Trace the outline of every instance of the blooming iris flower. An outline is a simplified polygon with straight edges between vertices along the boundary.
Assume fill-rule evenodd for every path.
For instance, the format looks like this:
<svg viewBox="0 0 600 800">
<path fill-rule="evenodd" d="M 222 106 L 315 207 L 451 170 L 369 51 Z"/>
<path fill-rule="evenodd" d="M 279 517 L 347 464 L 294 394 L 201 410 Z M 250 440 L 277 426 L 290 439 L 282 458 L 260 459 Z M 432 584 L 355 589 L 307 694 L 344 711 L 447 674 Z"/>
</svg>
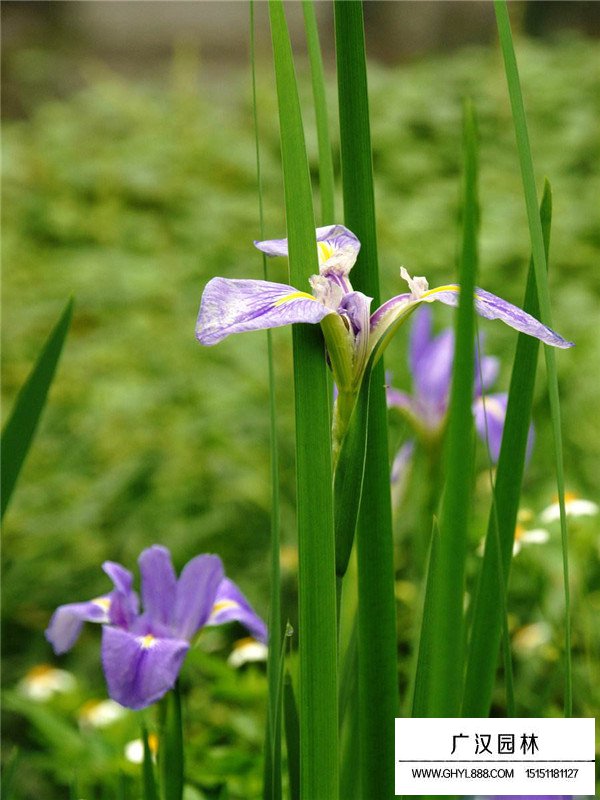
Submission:
<svg viewBox="0 0 600 800">
<path fill-rule="evenodd" d="M 261 642 L 268 640 L 266 626 L 234 583 L 225 577 L 221 560 L 215 555 L 199 555 L 187 563 L 178 579 L 174 570 L 169 551 L 164 547 L 156 545 L 142 551 L 138 561 L 142 578 L 141 595 L 144 610 L 140 613 L 137 593 L 132 589 L 134 576 L 120 564 L 108 561 L 102 566 L 114 585 L 113 592 L 90 601 L 59 606 L 51 619 L 45 635 L 57 654 L 62 654 L 75 645 L 85 621 L 103 623 L 102 648 L 102 661 L 110 696 L 122 705 L 134 709 L 146 707 L 161 698 L 174 685 L 193 637 L 205 626 L 216 625 L 236 620 L 244 625 Z"/>
<path fill-rule="evenodd" d="M 401 276 L 408 284 L 409 292 L 395 296 L 371 313 L 372 299 L 352 288 L 349 275 L 360 251 L 360 242 L 354 234 L 342 225 L 331 225 L 316 229 L 319 274 L 310 278 L 312 294 L 288 285 L 261 280 L 214 278 L 209 281 L 203 293 L 196 328 L 196 337 L 203 345 L 214 345 L 233 333 L 274 328 L 293 323 L 321 324 L 335 381 L 339 392 L 336 404 L 338 438 L 345 430 L 360 386 L 368 366 L 376 363 L 401 322 L 420 304 L 438 301 L 453 306 L 458 305 L 460 286 L 451 283 L 431 290 L 425 277 L 412 277 L 401 267 Z M 517 330 L 534 336 L 549 345 L 565 348 L 572 344 L 522 310 L 483 289 L 476 289 L 474 297 L 475 310 L 487 319 L 499 319 Z M 256 248 L 271 256 L 288 256 L 287 238 L 255 242 Z"/>
</svg>

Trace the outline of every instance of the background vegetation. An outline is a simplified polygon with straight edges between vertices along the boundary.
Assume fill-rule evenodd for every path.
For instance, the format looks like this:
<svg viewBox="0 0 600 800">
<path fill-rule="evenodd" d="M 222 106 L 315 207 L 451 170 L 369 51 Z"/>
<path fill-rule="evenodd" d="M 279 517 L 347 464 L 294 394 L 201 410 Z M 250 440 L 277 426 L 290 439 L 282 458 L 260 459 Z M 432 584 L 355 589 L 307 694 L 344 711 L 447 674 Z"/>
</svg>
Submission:
<svg viewBox="0 0 600 800">
<path fill-rule="evenodd" d="M 108 557 L 134 569 L 139 550 L 155 542 L 169 545 L 178 566 L 200 551 L 217 552 L 260 612 L 266 615 L 269 514 L 267 382 L 264 335 L 235 337 L 210 350 L 199 347 L 192 333 L 202 288 L 210 276 L 261 277 L 261 261 L 251 242 L 259 234 L 249 71 L 228 71 L 220 81 L 206 75 L 191 50 L 178 50 L 164 80 L 131 81 L 92 61 L 81 66 L 87 85 L 66 97 L 40 102 L 37 92 L 49 71 L 61 69 L 54 53 L 27 49 L 12 64 L 27 116 L 5 122 L 3 144 L 4 419 L 65 299 L 76 296 L 75 318 L 43 421 L 7 517 L 4 536 L 3 613 L 6 753 L 14 742 L 22 748 L 18 797 L 60 797 L 78 775 L 80 793 L 124 767 L 122 744 L 137 735 L 138 719 L 130 717 L 107 730 L 77 732 L 77 712 L 86 699 L 106 696 L 98 659 L 98 630 L 87 630 L 75 650 L 59 662 L 78 677 L 76 693 L 44 705 L 23 699 L 17 684 L 30 667 L 53 659 L 42 633 L 56 605 L 100 595 L 108 587 L 99 565 Z M 454 278 L 460 169 L 461 99 L 470 94 L 480 117 L 482 223 L 480 284 L 520 305 L 530 247 L 500 54 L 495 49 L 471 48 L 393 68 L 374 67 L 369 75 L 383 297 L 401 292 L 400 265 L 438 285 Z M 550 266 L 555 327 L 577 347 L 559 355 L 568 489 L 597 500 L 600 439 L 597 417 L 599 342 L 597 334 L 600 235 L 597 217 L 599 83 L 596 53 L 586 39 L 564 38 L 549 44 L 517 42 L 537 175 L 550 177 L 555 194 Z M 238 630 L 207 634 L 186 668 L 193 769 L 199 796 L 211 796 L 227 776 L 232 798 L 259 796 L 266 682 L 259 667 L 236 674 L 224 661 Z M 550 543 L 523 549 L 513 566 L 510 618 L 515 658 L 517 709 L 523 716 L 561 713 L 562 588 L 558 528 L 551 528 Z M 596 680 L 600 647 L 600 555 L 597 519 L 572 522 L 575 715 L 593 716 L 600 703 Z M 294 620 L 294 487 L 289 330 L 274 335 L 278 379 L 286 613 Z M 268 235 L 279 236 L 284 229 L 274 86 L 267 56 L 259 77 L 259 112 Z M 549 422 L 542 368 L 535 403 L 536 446 L 526 477 L 523 502 L 535 515 L 553 500 Z M 406 565 L 405 538 L 411 515 L 398 519 L 398 601 L 402 680 L 406 686 L 419 585 Z M 515 336 L 500 325 L 483 322 L 488 353 L 508 357 L 497 386 L 506 389 Z M 408 389 L 404 333 L 385 359 L 397 385 Z M 308 137 L 316 175 L 316 137 L 307 112 Z M 273 263 L 271 276 L 285 281 L 285 264 Z M 446 308 L 435 309 L 440 327 L 451 318 Z M 482 499 L 487 491 L 485 475 L 477 483 Z M 496 711 L 503 712 L 503 693 L 499 686 Z M 392 442 L 399 442 L 404 431 L 394 428 Z M 473 541 L 473 570 L 477 563 L 477 541 Z"/>
</svg>

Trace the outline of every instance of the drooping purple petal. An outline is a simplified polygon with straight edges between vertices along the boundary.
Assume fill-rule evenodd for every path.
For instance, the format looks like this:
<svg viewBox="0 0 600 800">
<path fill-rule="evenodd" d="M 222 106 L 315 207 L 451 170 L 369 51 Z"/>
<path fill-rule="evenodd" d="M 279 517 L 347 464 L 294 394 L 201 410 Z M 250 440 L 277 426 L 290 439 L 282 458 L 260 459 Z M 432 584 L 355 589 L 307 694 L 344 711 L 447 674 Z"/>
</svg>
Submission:
<svg viewBox="0 0 600 800">
<path fill-rule="evenodd" d="M 483 391 L 492 387 L 498 376 L 500 365 L 499 359 L 493 356 L 483 356 L 476 361 L 475 372 L 475 396 L 481 395 Z"/>
<path fill-rule="evenodd" d="M 491 320 L 498 319 L 516 330 L 535 337 L 549 345 L 564 349 L 573 346 L 573 342 L 568 342 L 555 332 L 521 309 L 495 295 L 480 288 L 476 288 L 474 302 L 475 309 L 479 315 Z M 428 302 L 439 301 L 447 305 L 454 306 L 458 305 L 460 289 L 458 285 L 449 285 L 428 291 L 420 299 Z"/>
<path fill-rule="evenodd" d="M 473 405 L 476 431 L 480 439 L 487 444 L 492 462 L 497 463 L 501 445 L 507 405 L 507 395 L 503 393 L 487 395 L 476 399 Z"/>
<path fill-rule="evenodd" d="M 102 649 L 102 662 L 110 697 L 122 705 L 135 710 L 143 708 L 157 701 L 174 686 L 186 654 L 189 649 L 189 642 L 177 639 L 157 638 L 150 635 L 141 636 L 110 626 L 105 626 L 103 630 Z"/>
<path fill-rule="evenodd" d="M 80 635 L 84 622 L 107 623 L 109 618 L 108 613 L 111 599 L 107 596 L 92 601 L 62 605 L 56 609 L 45 632 L 46 639 L 50 642 L 57 655 L 64 653 L 72 647 Z"/>
<path fill-rule="evenodd" d="M 386 386 L 386 400 L 388 408 L 397 408 L 403 411 L 413 412 L 413 403 L 412 398 L 408 393 L 391 386 Z"/>
<path fill-rule="evenodd" d="M 423 306 L 415 312 L 411 326 L 409 346 L 409 364 L 412 375 L 419 369 L 420 360 L 427 350 L 432 339 L 432 314 L 431 309 L 427 306 Z"/>
<path fill-rule="evenodd" d="M 322 304 L 309 294 L 287 285 L 258 280 L 213 278 L 207 285 L 203 294 L 196 327 L 196 336 L 202 345 L 214 345 L 231 334 L 245 331 L 269 329 L 300 322 L 315 324 L 320 322 L 326 315 L 334 312 Z"/>
<path fill-rule="evenodd" d="M 177 578 L 168 549 L 158 545 L 154 545 L 142 551 L 138 560 L 141 576 L 141 594 L 145 615 L 151 622 L 160 626 L 168 626 L 172 624 L 177 588 Z"/>
<path fill-rule="evenodd" d="M 202 555 L 194 558 L 184 567 L 177 585 L 177 593 L 174 610 L 174 633 L 180 638 L 190 640 L 206 622 L 210 615 L 217 595 L 217 591 L 224 577 L 223 565 L 219 557 L 212 555 Z"/>
<path fill-rule="evenodd" d="M 488 443 L 489 451 L 493 463 L 497 463 L 500 453 L 508 399 L 507 393 L 495 393 L 477 397 L 473 405 L 473 409 L 475 420 L 475 428 L 481 440 Z M 530 425 L 527 442 L 526 461 L 529 461 L 533 447 L 534 435 L 533 425 Z"/>
<path fill-rule="evenodd" d="M 253 609 L 241 591 L 231 580 L 224 578 L 219 586 L 211 614 L 206 625 L 218 625 L 233 621 L 237 621 L 244 625 L 257 640 L 267 642 L 268 635 L 266 625 Z"/>
<path fill-rule="evenodd" d="M 428 346 L 423 350 L 420 361 L 413 366 L 412 370 L 413 382 L 418 399 L 423 408 L 431 410 L 431 414 L 436 420 L 445 414 L 447 407 L 450 390 L 454 352 L 454 333 L 452 329 L 446 329 L 430 341 Z"/>
</svg>

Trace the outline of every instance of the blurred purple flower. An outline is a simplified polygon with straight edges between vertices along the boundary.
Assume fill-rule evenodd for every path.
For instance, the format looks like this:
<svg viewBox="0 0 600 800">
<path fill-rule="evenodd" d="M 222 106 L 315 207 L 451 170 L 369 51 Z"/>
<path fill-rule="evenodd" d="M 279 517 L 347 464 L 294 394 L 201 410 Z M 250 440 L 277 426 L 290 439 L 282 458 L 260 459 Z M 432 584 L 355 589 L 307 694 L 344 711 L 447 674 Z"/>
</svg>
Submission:
<svg viewBox="0 0 600 800">
<path fill-rule="evenodd" d="M 453 330 L 448 328 L 436 336 L 432 335 L 431 309 L 424 307 L 417 311 L 412 325 L 409 348 L 409 363 L 413 386 L 412 395 L 388 385 L 387 392 L 388 407 L 398 409 L 422 440 L 431 441 L 440 437 L 445 425 L 449 405 L 455 342 Z M 473 410 L 476 430 L 481 440 L 488 445 L 491 460 L 496 464 L 499 455 L 506 413 L 508 397 L 506 393 L 487 394 L 488 390 L 496 380 L 499 369 L 499 359 L 477 353 L 476 360 Z M 392 484 L 404 480 L 404 473 L 409 467 L 410 455 L 405 446 L 396 457 L 392 471 Z M 528 435 L 527 458 L 529 458 L 533 444 L 533 425 Z"/>
<path fill-rule="evenodd" d="M 122 705 L 134 709 L 140 709 L 154 703 L 173 687 L 193 638 L 203 627 L 238 620 L 262 643 L 267 639 L 266 626 L 234 583 L 225 578 L 221 560 L 215 555 L 199 555 L 187 563 L 178 579 L 174 570 L 169 551 L 164 547 L 156 545 L 143 551 L 138 559 L 142 578 L 141 593 L 144 611 L 140 613 L 137 593 L 132 590 L 133 575 L 121 565 L 113 562 L 105 562 L 102 567 L 114 584 L 113 592 L 90 601 L 60 606 L 53 615 L 46 631 L 46 637 L 58 655 L 66 652 L 75 644 L 85 621 L 103 623 L 102 660 L 110 697 Z"/>
</svg>

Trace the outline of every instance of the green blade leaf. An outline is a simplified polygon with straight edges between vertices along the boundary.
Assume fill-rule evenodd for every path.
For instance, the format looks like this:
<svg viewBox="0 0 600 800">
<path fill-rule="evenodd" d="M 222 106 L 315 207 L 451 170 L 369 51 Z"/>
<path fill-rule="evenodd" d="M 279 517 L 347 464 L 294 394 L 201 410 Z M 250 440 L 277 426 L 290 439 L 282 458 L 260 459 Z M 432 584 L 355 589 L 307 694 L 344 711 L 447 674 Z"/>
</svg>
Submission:
<svg viewBox="0 0 600 800">
<path fill-rule="evenodd" d="M 433 597 L 436 590 L 435 578 L 439 569 L 438 559 L 439 547 L 439 528 L 436 520 L 434 520 L 426 571 L 423 607 L 414 682 L 412 713 L 412 717 L 423 717 L 427 715 L 428 709 L 429 686 L 428 681 L 430 674 L 428 667 L 435 647 L 436 634 L 432 622 L 431 610 L 433 605 Z"/>
<path fill-rule="evenodd" d="M 396 604 L 394 590 L 393 546 L 384 368 L 381 361 L 373 370 L 370 379 L 366 463 L 357 531 L 357 550 L 359 597 L 359 743 L 361 755 L 361 796 L 373 800 L 394 796 L 394 719 L 398 709 L 396 637 Z M 365 46 L 362 3 L 337 1 L 334 5 L 340 124 L 340 141 L 345 223 L 361 240 L 361 252 L 352 273 L 353 287 L 373 298 L 376 308 L 380 299 Z M 344 512 L 336 506 L 336 515 Z"/>
<path fill-rule="evenodd" d="M 151 749 L 149 744 L 147 728 L 143 724 L 142 729 L 143 755 L 142 776 L 143 796 L 144 800 L 158 800 L 158 793 L 156 785 L 152 755 Z"/>
<path fill-rule="evenodd" d="M 74 301 L 70 299 L 47 340 L 30 375 L 20 391 L 11 414 L 3 430 L 1 440 L 1 484 L 0 517 L 3 517 L 34 436 L 57 366 L 71 321 Z"/>
<path fill-rule="evenodd" d="M 281 648 L 281 586 L 280 563 L 280 508 L 279 459 L 277 435 L 277 416 L 272 331 L 266 330 L 269 389 L 270 456 L 271 490 L 270 547 L 271 551 L 269 621 L 269 645 L 267 665 L 268 685 L 268 713 L 265 734 L 265 757 L 263 793 L 264 800 L 280 800 L 282 793 L 281 735 L 281 704 L 278 698 L 278 678 L 280 674 L 277 663 L 277 658 Z M 264 226 L 263 193 L 260 152 L 256 82 L 255 28 L 254 19 L 254 0 L 250 1 L 250 51 L 257 182 L 258 194 L 260 239 L 265 240 Z M 263 279 L 268 280 L 266 255 L 262 253 Z"/>
<path fill-rule="evenodd" d="M 297 510 L 299 562 L 299 649 L 300 659 L 299 692 L 301 773 L 301 796 L 307 800 L 337 798 L 338 789 L 337 670 L 335 560 L 333 522 L 333 486 L 328 381 L 322 335 L 318 326 L 294 325 L 293 332 L 296 438 Z M 300 287 L 307 285 L 308 277 L 318 271 L 312 192 L 290 40 L 281 0 L 270 0 L 269 4 L 278 100 L 291 284 Z"/>
<path fill-rule="evenodd" d="M 472 104 L 466 103 L 464 118 L 464 147 L 465 163 L 463 185 L 463 226 L 460 277 L 461 290 L 456 323 L 456 345 L 450 402 L 449 422 L 445 455 L 446 480 L 440 515 L 440 532 L 439 551 L 434 562 L 433 585 L 435 589 L 428 614 L 423 623 L 432 629 L 423 633 L 427 640 L 435 635 L 435 644 L 428 663 L 426 716 L 452 717 L 459 714 L 462 690 L 464 646 L 463 637 L 464 626 L 463 613 L 465 564 L 473 464 L 473 423 L 471 410 L 474 373 L 474 313 L 473 302 L 477 264 L 478 205 L 477 194 L 477 138 L 475 114 Z"/>
<path fill-rule="evenodd" d="M 512 373 L 501 449 L 497 466 L 493 502 L 489 518 L 484 554 L 473 607 L 473 614 L 463 702 L 463 715 L 471 717 L 487 716 L 491 705 L 493 687 L 503 623 L 506 613 L 506 595 L 526 452 L 539 348 L 539 340 L 521 333 L 518 338 Z M 540 211 L 544 235 L 545 253 L 549 248 L 552 210 L 551 187 L 546 183 Z M 531 261 L 523 308 L 535 317 L 540 316 L 534 268 Z"/>
<path fill-rule="evenodd" d="M 161 779 L 161 794 L 162 800 L 182 800 L 184 784 L 184 751 L 181 700 L 179 685 L 177 682 L 175 688 L 167 694 L 161 702 L 162 721 L 159 748 L 159 760 Z"/>
<path fill-rule="evenodd" d="M 286 671 L 284 678 L 283 697 L 287 758 L 288 775 L 290 800 L 300 800 L 300 757 L 298 712 L 291 675 Z"/>
<path fill-rule="evenodd" d="M 505 0 L 494 0 L 499 37 L 503 56 L 517 144 L 529 227 L 541 320 L 547 327 L 552 327 L 550 303 L 544 242 L 538 207 L 534 170 L 521 87 L 512 38 L 508 10 Z M 559 504 L 563 560 L 563 578 L 565 601 L 565 693 L 564 708 L 565 716 L 571 716 L 573 703 L 572 693 L 571 624 L 568 542 L 564 494 L 564 466 L 556 358 L 554 348 L 547 345 L 544 349 L 552 423 L 556 473 L 557 492 Z"/>
<path fill-rule="evenodd" d="M 342 578 L 346 573 L 355 535 L 361 500 L 365 467 L 369 413 L 370 377 L 370 368 L 368 368 L 352 413 L 348 429 L 341 445 L 334 476 L 335 537 L 336 557 L 336 575 Z"/>
<path fill-rule="evenodd" d="M 319 156 L 319 176 L 321 207 L 321 226 L 335 223 L 334 212 L 334 171 L 329 126 L 327 103 L 322 56 L 319 38 L 315 9 L 313 0 L 302 0 L 307 42 L 311 71 L 311 76 L 316 119 Z"/>
</svg>

